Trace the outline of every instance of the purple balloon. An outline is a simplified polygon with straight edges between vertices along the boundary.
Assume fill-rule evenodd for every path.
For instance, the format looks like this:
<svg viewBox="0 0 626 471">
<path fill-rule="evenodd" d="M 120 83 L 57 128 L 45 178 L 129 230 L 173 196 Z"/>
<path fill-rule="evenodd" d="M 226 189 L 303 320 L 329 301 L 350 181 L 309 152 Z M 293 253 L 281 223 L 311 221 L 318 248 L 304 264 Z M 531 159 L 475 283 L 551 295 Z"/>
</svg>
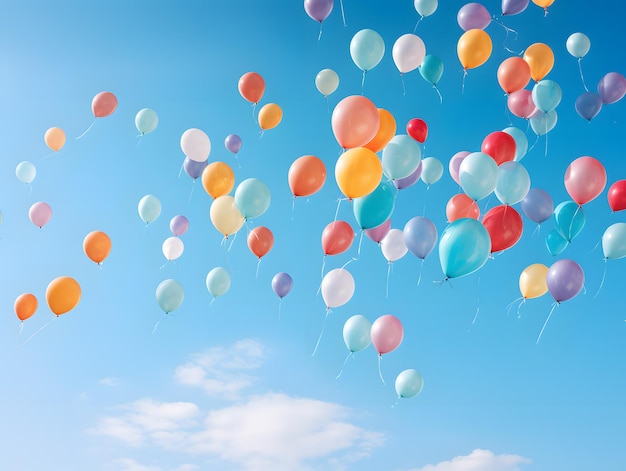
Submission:
<svg viewBox="0 0 626 471">
<path fill-rule="evenodd" d="M 203 171 L 208 165 L 208 161 L 199 162 L 190 159 L 186 157 L 183 164 L 183 167 L 186 173 L 194 180 L 195 180 L 201 176 Z"/>
<path fill-rule="evenodd" d="M 626 78 L 618 72 L 609 72 L 600 80 L 597 87 L 598 93 L 604 104 L 612 104 L 622 99 L 626 93 Z"/>
<path fill-rule="evenodd" d="M 531 188 L 526 196 L 521 202 L 521 208 L 526 217 L 539 224 L 552 217 L 554 210 L 554 204 L 550 195 L 544 190 L 537 188 Z"/>
<path fill-rule="evenodd" d="M 459 9 L 457 16 L 457 21 L 460 27 L 465 31 L 473 29 L 484 29 L 491 23 L 491 16 L 486 8 L 481 3 L 467 3 Z"/>
<path fill-rule="evenodd" d="M 459 173 L 459 169 L 462 162 L 465 157 L 471 153 L 468 151 L 460 151 L 452 156 L 449 162 L 449 171 L 454 181 L 459 185 L 460 185 Z"/>
<path fill-rule="evenodd" d="M 433 249 L 437 241 L 438 237 L 437 229 L 432 221 L 422 216 L 417 216 L 409 220 L 406 224 L 403 230 L 404 240 L 405 244 L 410 252 L 414 255 L 423 260 L 428 256 Z"/>
<path fill-rule="evenodd" d="M 185 216 L 181 215 L 177 215 L 172 218 L 170 222 L 170 230 L 174 236 L 178 237 L 184 234 L 188 230 L 189 226 L 189 221 Z"/>
<path fill-rule="evenodd" d="M 367 229 L 364 231 L 367 237 L 380 245 L 381 242 L 391 229 L 391 219 L 389 219 L 382 224 L 374 228 Z"/>
<path fill-rule="evenodd" d="M 529 0 L 502 0 L 502 14 L 506 16 L 507 15 L 515 15 L 520 13 L 526 9 L 529 4 Z"/>
<path fill-rule="evenodd" d="M 333 8 L 334 0 L 304 0 L 304 8 L 307 14 L 313 19 L 319 22 L 324 21 L 330 14 Z"/>
<path fill-rule="evenodd" d="M 235 134 L 230 134 L 232 135 L 228 135 L 225 139 L 225 146 L 227 150 L 234 154 L 237 154 L 241 148 L 242 144 L 242 140 L 239 136 Z"/>
<path fill-rule="evenodd" d="M 585 277 L 582 269 L 579 264 L 572 260 L 566 259 L 562 259 L 551 265 L 548 271 L 546 280 L 548 289 L 553 298 L 559 303 L 572 298 L 580 292 L 584 284 Z"/>
<path fill-rule="evenodd" d="M 403 178 L 393 180 L 394 186 L 399 190 L 407 188 L 411 186 L 416 183 L 419 179 L 421 175 L 422 171 L 422 163 L 420 160 L 420 164 L 414 172 L 408 176 Z"/>
<path fill-rule="evenodd" d="M 293 283 L 292 277 L 288 274 L 284 272 L 278 272 L 273 278 L 271 284 L 272 284 L 272 288 L 276 295 L 281 299 L 287 295 L 290 291 L 292 289 Z"/>
<path fill-rule="evenodd" d="M 589 122 L 601 111 L 602 105 L 602 100 L 599 95 L 593 92 L 585 92 L 578 97 L 575 103 L 575 108 L 578 114 Z"/>
</svg>

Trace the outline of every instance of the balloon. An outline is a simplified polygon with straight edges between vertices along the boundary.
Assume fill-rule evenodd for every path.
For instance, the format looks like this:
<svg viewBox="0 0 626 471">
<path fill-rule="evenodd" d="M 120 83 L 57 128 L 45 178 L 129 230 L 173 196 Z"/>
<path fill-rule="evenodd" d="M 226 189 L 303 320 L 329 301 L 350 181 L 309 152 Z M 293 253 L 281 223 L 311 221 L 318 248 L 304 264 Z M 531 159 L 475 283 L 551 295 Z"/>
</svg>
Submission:
<svg viewBox="0 0 626 471">
<path fill-rule="evenodd" d="M 602 247 L 605 259 L 618 259 L 626 256 L 626 223 L 622 222 L 618 222 L 611 225 L 606 229 L 602 237 Z"/>
<path fill-rule="evenodd" d="M 586 55 L 590 49 L 590 39 L 584 34 L 580 32 L 576 32 L 569 36 L 566 42 L 566 48 L 569 53 L 574 57 L 580 59 Z"/>
<path fill-rule="evenodd" d="M 186 156 L 183 165 L 186 174 L 195 181 L 195 180 L 201 176 L 204 170 L 208 165 L 208 161 L 204 161 L 200 162 L 192 160 L 187 157 Z"/>
<path fill-rule="evenodd" d="M 547 10 L 548 7 L 553 4 L 555 0 L 532 0 L 534 4 L 535 4 Z"/>
<path fill-rule="evenodd" d="M 375 31 L 371 29 L 362 29 L 354 35 L 350 43 L 350 54 L 353 61 L 357 67 L 366 72 L 374 68 L 381 61 L 385 51 L 385 46 L 383 38 Z"/>
<path fill-rule="evenodd" d="M 139 215 L 142 220 L 146 225 L 156 220 L 159 216 L 161 212 L 162 207 L 159 199 L 156 196 L 148 194 L 141 198 L 138 204 L 138 211 Z"/>
<path fill-rule="evenodd" d="M 399 398 L 411 398 L 417 396 L 422 391 L 424 383 L 422 376 L 415 369 L 405 369 L 396 377 L 395 384 L 395 389 Z"/>
<path fill-rule="evenodd" d="M 457 22 L 464 31 L 475 29 L 483 30 L 491 23 L 491 16 L 487 9 L 482 4 L 473 2 L 474 3 L 467 3 L 460 8 L 457 14 Z"/>
<path fill-rule="evenodd" d="M 506 16 L 507 15 L 515 15 L 520 13 L 524 11 L 527 7 L 529 3 L 529 0 L 502 0 L 502 14 Z"/>
<path fill-rule="evenodd" d="M 278 272 L 273 278 L 271 283 L 274 293 L 281 299 L 287 295 L 291 291 L 293 284 L 293 280 L 291 276 L 287 273 L 283 272 Z"/>
<path fill-rule="evenodd" d="M 561 235 L 566 241 L 571 242 L 582 230 L 586 222 L 586 217 L 581 206 L 572 201 L 565 201 L 556 206 L 553 214 L 555 227 Z"/>
<path fill-rule="evenodd" d="M 514 138 L 516 146 L 515 155 L 514 161 L 520 161 L 524 157 L 528 150 L 528 140 L 524 132 L 518 128 L 514 127 L 508 127 L 502 130 Z"/>
<path fill-rule="evenodd" d="M 110 92 L 100 92 L 93 98 L 91 106 L 94 117 L 99 118 L 105 117 L 110 115 L 116 110 L 118 103 L 116 96 Z"/>
<path fill-rule="evenodd" d="M 422 161 L 416 170 L 410 175 L 404 178 L 393 180 L 394 186 L 399 190 L 407 188 L 414 184 L 420 179 L 422 171 Z"/>
<path fill-rule="evenodd" d="M 501 203 L 507 205 L 513 205 L 523 200 L 527 195 L 530 189 L 530 177 L 527 171 L 523 165 L 517 162 L 512 161 L 504 163 L 498 167 L 498 175 L 496 187 L 494 191 L 496 196 Z"/>
<path fill-rule="evenodd" d="M 442 76 L 444 71 L 444 65 L 442 60 L 438 56 L 432 55 L 426 55 L 423 60 L 419 68 L 419 72 L 424 79 L 435 87 L 436 87 Z"/>
<path fill-rule="evenodd" d="M 308 16 L 317 21 L 321 23 L 323 21 L 329 16 L 332 11 L 334 3 L 334 0 L 304 0 L 304 8 Z"/>
<path fill-rule="evenodd" d="M 481 145 L 481 152 L 492 157 L 496 164 L 500 165 L 505 162 L 512 161 L 515 159 L 516 151 L 516 146 L 515 139 L 508 133 L 501 131 L 495 131 L 485 137 Z"/>
<path fill-rule="evenodd" d="M 462 218 L 467 218 L 478 219 L 480 215 L 480 210 L 477 203 L 463 192 L 450 198 L 446 206 L 446 216 L 449 223 Z"/>
<path fill-rule="evenodd" d="M 612 104 L 622 99 L 626 93 L 626 79 L 623 75 L 616 72 L 610 72 L 605 75 L 602 78 L 599 82 L 597 87 L 598 93 L 604 104 Z"/>
<path fill-rule="evenodd" d="M 550 293 L 558 304 L 576 296 L 581 290 L 584 284 L 584 272 L 578 263 L 572 260 L 563 259 L 557 261 L 550 266 L 547 275 L 547 286 Z"/>
<path fill-rule="evenodd" d="M 261 100 L 265 90 L 265 82 L 262 76 L 254 72 L 248 72 L 241 76 L 238 83 L 238 89 L 241 96 L 249 102 L 256 104 Z"/>
<path fill-rule="evenodd" d="M 510 93 L 507 99 L 507 105 L 509 109 L 514 115 L 522 118 L 529 119 L 537 110 L 534 102 L 532 98 L 532 90 L 522 89 L 517 91 Z"/>
<path fill-rule="evenodd" d="M 34 315 L 38 307 L 38 300 L 33 294 L 29 293 L 23 293 L 17 297 L 14 303 L 14 310 L 19 320 L 23 322 Z M 368 337 L 369 335 L 369 329 L 368 331 Z"/>
<path fill-rule="evenodd" d="M 162 252 L 167 261 L 171 261 L 176 259 L 180 257 L 184 250 L 184 245 L 183 241 L 179 238 L 175 236 L 171 236 L 166 239 L 162 244 Z"/>
<path fill-rule="evenodd" d="M 52 216 L 52 209 L 47 203 L 43 202 L 37 202 L 32 205 L 29 210 L 29 218 L 33 224 L 41 228 L 48 223 Z"/>
<path fill-rule="evenodd" d="M 354 231 L 351 226 L 346 221 L 336 220 L 327 225 L 322 232 L 321 241 L 322 248 L 325 255 L 336 255 L 344 252 L 349 249 L 353 242 L 354 238 Z"/>
<path fill-rule="evenodd" d="M 580 205 L 586 204 L 596 198 L 605 188 L 607 181 L 607 176 L 605 168 L 600 161 L 592 157 L 584 156 L 576 159 L 570 163 L 566 170 L 564 180 L 565 186 L 568 193 L 575 202 Z"/>
<path fill-rule="evenodd" d="M 564 239 L 557 229 L 552 229 L 548 234 L 546 238 L 546 246 L 550 254 L 554 256 L 558 255 L 564 251 L 567 247 L 569 243 L 566 239 Z"/>
<path fill-rule="evenodd" d="M 530 67 L 531 73 L 531 78 L 537 82 L 543 79 L 551 70 L 554 64 L 554 54 L 551 48 L 547 45 L 543 43 L 534 43 L 526 49 L 523 55 L 523 59 L 527 62 Z"/>
<path fill-rule="evenodd" d="M 247 243 L 250 251 L 260 259 L 270 251 L 274 243 L 274 237 L 272 231 L 268 228 L 263 226 L 259 226 L 252 229 L 249 233 L 247 239 Z"/>
<path fill-rule="evenodd" d="M 46 132 L 44 136 L 44 140 L 46 144 L 51 150 L 55 151 L 59 151 L 64 145 L 66 141 L 66 134 L 61 128 L 57 127 L 50 127 Z"/>
<path fill-rule="evenodd" d="M 355 288 L 354 280 L 350 272 L 343 268 L 338 268 L 330 271 L 323 278 L 321 286 L 321 291 L 323 299 L 328 309 L 330 309 L 341 306 L 348 302 L 352 298 Z"/>
<path fill-rule="evenodd" d="M 207 134 L 202 130 L 195 128 L 190 128 L 181 135 L 180 144 L 182 150 L 186 157 L 195 161 L 202 162 L 207 160 L 211 150 L 211 143 Z"/>
<path fill-rule="evenodd" d="M 549 269 L 547 266 L 539 263 L 535 263 L 530 265 L 523 270 L 519 278 L 519 288 L 523 298 L 526 299 L 534 299 L 542 296 L 548 292 L 547 281 L 547 276 Z"/>
<path fill-rule="evenodd" d="M 330 69 L 322 69 L 316 76 L 315 80 L 315 84 L 318 91 L 325 97 L 327 97 L 331 94 L 336 91 L 339 85 L 339 76 L 334 70 Z"/>
<path fill-rule="evenodd" d="M 555 127 L 558 120 L 558 116 L 556 110 L 553 110 L 546 113 L 539 111 L 530 118 L 530 125 L 534 132 L 538 135 L 543 135 L 548 133 Z"/>
<path fill-rule="evenodd" d="M 202 171 L 202 185 L 206 192 L 214 199 L 229 194 L 233 189 L 235 182 L 235 177 L 232 168 L 227 164 L 223 162 L 212 162 Z"/>
<path fill-rule="evenodd" d="M 481 268 L 487 261 L 491 252 L 491 240 L 488 232 L 484 225 L 475 219 L 463 218 L 453 222 L 444 229 L 439 245 L 439 254 L 441 266 L 446 279 L 456 278 L 470 274 Z"/>
<path fill-rule="evenodd" d="M 416 170 L 420 163 L 422 157 L 422 153 L 418 143 L 408 135 L 402 134 L 393 137 L 383 150 L 382 155 L 382 165 L 384 173 L 392 180 L 404 178 L 410 175 Z"/>
<path fill-rule="evenodd" d="M 392 57 L 395 64 L 401 74 L 410 72 L 418 68 L 422 63 L 426 54 L 426 48 L 422 39 L 418 36 L 410 32 L 399 37 L 395 42 L 392 49 Z"/>
<path fill-rule="evenodd" d="M 443 174 L 444 169 L 442 163 L 437 159 L 433 157 L 427 157 L 421 161 L 422 166 L 421 179 L 428 187 L 433 184 L 440 180 Z"/>
<path fill-rule="evenodd" d="M 428 127 L 425 121 L 421 119 L 417 118 L 412 118 L 407 122 L 406 129 L 407 134 L 420 143 L 424 143 L 427 137 L 428 133 Z"/>
<path fill-rule="evenodd" d="M 208 291 L 215 298 L 224 295 L 229 289 L 231 285 L 231 278 L 229 272 L 225 268 L 221 267 L 215 267 L 207 274 L 205 283 Z"/>
<path fill-rule="evenodd" d="M 320 190 L 326 181 L 326 167 L 322 160 L 317 157 L 310 155 L 306 155 L 298 158 L 290 166 L 288 174 L 288 181 L 290 189 L 294 197 L 310 196 Z"/>
<path fill-rule="evenodd" d="M 149 133 L 155 130 L 158 124 L 158 117 L 157 113 L 153 110 L 149 108 L 144 108 L 137 112 L 135 119 L 135 125 L 137 129 L 140 133 L 142 135 Z"/>
<path fill-rule="evenodd" d="M 523 229 L 523 224 L 521 216 L 513 207 L 505 205 L 500 205 L 491 209 L 484 215 L 482 223 L 488 232 L 491 240 L 491 253 L 501 252 L 513 246 L 518 242 L 522 235 Z"/>
<path fill-rule="evenodd" d="M 242 216 L 246 219 L 257 217 L 265 213 L 270 206 L 271 198 L 269 187 L 261 180 L 254 178 L 250 178 L 241 182 L 236 188 L 234 196 L 234 201 Z"/>
<path fill-rule="evenodd" d="M 396 349 L 402 342 L 404 334 L 404 330 L 401 321 L 395 316 L 387 314 L 379 317 L 372 323 L 370 334 L 372 343 L 377 352 L 381 355 L 388 353 Z"/>
<path fill-rule="evenodd" d="M 166 279 L 157 286 L 156 293 L 156 299 L 159 306 L 167 315 L 180 307 L 184 299 L 184 290 L 181 284 L 173 279 Z"/>
<path fill-rule="evenodd" d="M 618 180 L 611 185 L 608 191 L 607 197 L 609 205 L 612 211 L 616 212 L 626 209 L 626 180 Z"/>
<path fill-rule="evenodd" d="M 492 42 L 490 37 L 486 32 L 481 29 L 470 29 L 464 33 L 459 39 L 457 45 L 457 54 L 460 62 L 465 70 L 475 68 L 485 63 L 490 57 L 492 50 Z"/>
<path fill-rule="evenodd" d="M 185 216 L 181 215 L 176 215 L 171 219 L 169 227 L 172 234 L 178 237 L 186 233 L 189 227 L 189 220 Z"/>
<path fill-rule="evenodd" d="M 395 191 L 390 183 L 385 181 L 380 183 L 378 187 L 371 193 L 363 197 L 355 198 L 353 202 L 353 210 L 357 223 L 362 230 L 374 228 L 382 224 L 391 217 L 395 206 Z"/>
<path fill-rule="evenodd" d="M 229 195 L 224 195 L 215 198 L 211 204 L 210 211 L 210 218 L 215 228 L 227 238 L 231 234 L 236 233 L 243 225 L 245 220 L 237 206 L 233 197 Z"/>
<path fill-rule="evenodd" d="M 415 256 L 423 260 L 430 254 L 436 244 L 438 237 L 438 233 L 434 224 L 431 220 L 421 216 L 417 216 L 410 219 L 405 225 L 403 231 L 404 241 L 408 250 Z"/>
<path fill-rule="evenodd" d="M 379 126 L 375 136 L 367 143 L 363 146 L 371 150 L 376 153 L 384 148 L 396 134 L 396 121 L 392 114 L 388 111 L 378 107 L 379 121 Z"/>
<path fill-rule="evenodd" d="M 379 113 L 375 105 L 366 97 L 357 95 L 352 95 L 341 100 L 336 106 L 333 111 L 331 119 L 331 124 L 334 135 L 336 139 L 343 149 L 348 149 L 363 146 L 369 142 L 376 136 L 380 123 L 380 118 Z"/>
<path fill-rule="evenodd" d="M 280 106 L 274 103 L 268 103 L 263 106 L 260 110 L 258 116 L 258 121 L 259 125 L 262 130 L 266 130 L 274 128 L 281 122 L 283 115 L 282 110 Z"/>
<path fill-rule="evenodd" d="M 495 189 L 497 182 L 498 170 L 498 166 L 492 157 L 482 152 L 473 152 L 464 158 L 459 168 L 459 178 L 461 186 L 466 194 L 473 199 L 477 201 L 486 197 Z"/>
<path fill-rule="evenodd" d="M 50 282 L 47 287 L 45 295 L 46 301 L 51 310 L 57 317 L 74 309 L 79 302 L 81 297 L 81 288 L 78 282 L 74 279 L 68 276 L 60 276 Z"/>
<path fill-rule="evenodd" d="M 552 217 L 554 210 L 554 205 L 551 196 L 544 190 L 537 188 L 531 188 L 528 192 L 525 198 L 521 202 L 521 208 L 526 217 L 539 224 Z"/>
<path fill-rule="evenodd" d="M 414 6 L 418 14 L 423 18 L 432 15 L 436 10 L 438 6 L 438 0 L 414 0 Z"/>
<path fill-rule="evenodd" d="M 112 245 L 110 238 L 105 232 L 99 231 L 93 231 L 86 235 L 83 241 L 83 249 L 86 256 L 94 262 L 100 265 L 109 255 Z"/>
<path fill-rule="evenodd" d="M 403 231 L 399 229 L 391 229 L 383 239 L 380 244 L 383 255 L 388 262 L 391 263 L 400 259 L 405 256 L 408 251 L 408 249 L 405 243 L 404 238 Z"/>
<path fill-rule="evenodd" d="M 353 199 L 365 196 L 375 190 L 381 181 L 383 173 L 382 165 L 377 155 L 369 149 L 361 147 L 346 150 L 338 159 L 335 166 L 335 178 L 338 186 L 342 193 L 348 198 Z"/>
<path fill-rule="evenodd" d="M 15 173 L 19 181 L 26 184 L 30 184 L 35 179 L 36 175 L 36 167 L 29 161 L 24 161 L 19 163 L 16 167 Z"/>
<path fill-rule="evenodd" d="M 369 229 L 364 230 L 366 236 L 375 242 L 380 244 L 381 242 L 391 229 L 391 220 L 389 219 L 382 224 L 376 227 Z"/>
<path fill-rule="evenodd" d="M 538 109 L 545 113 L 554 110 L 560 102 L 562 98 L 562 91 L 560 86 L 555 81 L 549 80 L 541 80 L 535 84 L 532 90 L 532 95 L 533 101 Z"/>
<path fill-rule="evenodd" d="M 240 150 L 242 146 L 242 140 L 238 135 L 234 134 L 229 134 L 225 139 L 224 143 L 227 150 L 236 155 Z"/>
<path fill-rule="evenodd" d="M 594 117 L 598 115 L 601 110 L 602 106 L 602 100 L 599 95 L 593 92 L 585 92 L 577 97 L 575 104 L 575 108 L 577 112 L 580 116 L 590 122 Z"/>
<path fill-rule="evenodd" d="M 343 328 L 343 337 L 345 345 L 351 353 L 357 352 L 363 350 L 371 344 L 371 337 L 370 333 L 372 324 L 364 315 L 353 315 L 345 321 Z"/>
<path fill-rule="evenodd" d="M 505 59 L 499 66 L 497 72 L 497 79 L 500 86 L 506 94 L 508 94 L 523 89 L 530 81 L 531 77 L 531 73 L 529 65 L 523 58 L 516 56 Z"/>
<path fill-rule="evenodd" d="M 461 185 L 459 175 L 459 171 L 461 163 L 470 153 L 469 151 L 460 151 L 452 156 L 449 162 L 449 170 L 450 174 L 455 182 L 459 185 Z"/>
</svg>

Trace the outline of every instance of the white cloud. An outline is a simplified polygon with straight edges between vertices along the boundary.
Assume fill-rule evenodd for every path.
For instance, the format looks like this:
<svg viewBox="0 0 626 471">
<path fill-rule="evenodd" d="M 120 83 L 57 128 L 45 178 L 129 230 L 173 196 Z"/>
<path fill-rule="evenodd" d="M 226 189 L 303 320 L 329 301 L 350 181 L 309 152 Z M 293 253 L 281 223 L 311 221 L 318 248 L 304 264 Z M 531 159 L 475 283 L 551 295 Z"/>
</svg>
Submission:
<svg viewBox="0 0 626 471">
<path fill-rule="evenodd" d="M 115 377 L 107 377 L 100 379 L 98 382 L 100 385 L 112 387 L 119 386 L 120 382 L 119 378 Z"/>
<path fill-rule="evenodd" d="M 178 466 L 174 468 L 163 468 L 159 466 L 154 466 L 144 465 L 131 458 L 120 458 L 113 461 L 114 466 L 117 471 L 193 471 L 198 469 L 197 465 L 189 464 L 185 464 Z"/>
<path fill-rule="evenodd" d="M 531 463 L 530 459 L 517 455 L 507 455 L 509 454 L 496 455 L 489 450 L 475 449 L 468 455 L 462 456 L 458 456 L 449 461 L 445 461 L 434 465 L 430 464 L 420 468 L 413 469 L 412 471 L 521 471 L 521 465 Z"/>
</svg>

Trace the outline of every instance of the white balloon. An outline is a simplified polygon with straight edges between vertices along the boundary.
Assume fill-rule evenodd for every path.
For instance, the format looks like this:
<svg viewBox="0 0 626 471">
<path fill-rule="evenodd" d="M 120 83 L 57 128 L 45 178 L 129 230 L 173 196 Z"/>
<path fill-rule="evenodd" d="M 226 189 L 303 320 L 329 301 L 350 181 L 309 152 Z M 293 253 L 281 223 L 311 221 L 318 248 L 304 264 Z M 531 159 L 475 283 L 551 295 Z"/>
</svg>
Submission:
<svg viewBox="0 0 626 471">
<path fill-rule="evenodd" d="M 203 162 L 207 160 L 211 150 L 211 143 L 209 137 L 204 131 L 196 128 L 190 128 L 183 133 L 180 140 L 180 145 L 185 156 L 194 161 Z"/>
<path fill-rule="evenodd" d="M 168 238 L 163 242 L 162 246 L 162 250 L 163 254 L 168 261 L 174 260 L 180 257 L 184 250 L 184 244 L 182 240 L 177 237 L 173 236 Z"/>
<path fill-rule="evenodd" d="M 35 179 L 36 175 L 36 168 L 31 162 L 27 161 L 23 161 L 18 164 L 15 171 L 17 179 L 21 182 L 27 184 L 31 183 Z"/>
<path fill-rule="evenodd" d="M 334 70 L 330 69 L 322 69 L 317 75 L 315 79 L 316 87 L 321 94 L 326 97 L 333 93 L 338 88 L 339 82 L 339 76 Z"/>
<path fill-rule="evenodd" d="M 400 73 L 407 73 L 416 69 L 421 65 L 426 54 L 426 49 L 423 40 L 418 36 L 411 33 L 400 36 L 396 41 L 392 49 L 392 55 L 394 62 Z"/>
<path fill-rule="evenodd" d="M 381 250 L 384 256 L 387 260 L 390 263 L 400 259 L 406 255 L 408 251 L 408 249 L 404 240 L 404 234 L 402 230 L 398 229 L 391 229 L 381 241 Z"/>
<path fill-rule="evenodd" d="M 321 292 L 325 303 L 328 308 L 333 308 L 338 307 L 348 302 L 353 296 L 355 288 L 355 282 L 350 272 L 343 268 L 330 270 L 323 278 L 321 286 Z"/>
</svg>

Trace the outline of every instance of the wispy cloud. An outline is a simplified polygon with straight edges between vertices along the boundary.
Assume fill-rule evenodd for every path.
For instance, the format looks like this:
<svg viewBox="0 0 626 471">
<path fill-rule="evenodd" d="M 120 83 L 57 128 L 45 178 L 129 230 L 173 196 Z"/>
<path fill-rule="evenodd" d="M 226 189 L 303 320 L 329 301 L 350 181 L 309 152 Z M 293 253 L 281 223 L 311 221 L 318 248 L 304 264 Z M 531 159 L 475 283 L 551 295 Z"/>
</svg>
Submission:
<svg viewBox="0 0 626 471">
<path fill-rule="evenodd" d="M 488 450 L 479 449 L 475 449 L 468 455 L 458 456 L 449 461 L 444 461 L 434 465 L 430 464 L 420 468 L 413 469 L 410 471 L 522 471 L 521 465 L 532 463 L 530 459 L 517 455 L 511 455 L 507 454 L 497 455 Z"/>
<path fill-rule="evenodd" d="M 119 378 L 115 377 L 107 377 L 100 379 L 98 382 L 100 385 L 112 387 L 119 386 L 120 382 Z"/>
<path fill-rule="evenodd" d="M 197 465 L 189 464 L 185 464 L 178 466 L 174 468 L 165 468 L 158 466 L 143 465 L 135 460 L 130 458 L 120 458 L 113 461 L 112 463 L 117 471 L 194 471 L 198 469 Z"/>
</svg>

